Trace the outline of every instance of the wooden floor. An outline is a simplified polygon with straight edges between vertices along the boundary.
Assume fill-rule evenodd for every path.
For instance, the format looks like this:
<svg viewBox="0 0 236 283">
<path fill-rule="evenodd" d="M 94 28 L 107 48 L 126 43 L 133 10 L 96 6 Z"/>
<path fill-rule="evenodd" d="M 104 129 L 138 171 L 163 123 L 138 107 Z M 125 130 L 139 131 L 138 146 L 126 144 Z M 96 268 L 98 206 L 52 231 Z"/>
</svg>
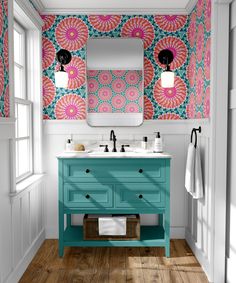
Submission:
<svg viewBox="0 0 236 283">
<path fill-rule="evenodd" d="M 164 248 L 82 248 L 66 248 L 63 259 L 58 257 L 58 251 L 57 240 L 46 240 L 41 247 L 33 260 L 21 279 L 19 283 L 41 283 L 45 282 L 50 283 L 70 283 L 85 282 L 104 283 L 108 282 L 112 283 L 135 282 L 133 283 L 172 282 L 180 282 L 203 283 L 208 282 L 207 278 L 185 240 L 175 240 L 171 241 L 171 258 L 167 259 L 164 255 Z"/>
</svg>

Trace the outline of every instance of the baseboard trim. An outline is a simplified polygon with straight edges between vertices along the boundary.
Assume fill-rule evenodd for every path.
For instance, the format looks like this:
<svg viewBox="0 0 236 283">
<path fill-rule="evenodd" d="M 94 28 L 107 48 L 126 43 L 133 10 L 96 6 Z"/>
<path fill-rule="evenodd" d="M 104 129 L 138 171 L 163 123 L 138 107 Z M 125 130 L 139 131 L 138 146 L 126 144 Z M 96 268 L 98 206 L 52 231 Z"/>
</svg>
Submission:
<svg viewBox="0 0 236 283">
<path fill-rule="evenodd" d="M 185 238 L 188 244 L 193 252 L 195 256 L 198 260 L 201 266 L 206 274 L 208 278 L 209 282 L 213 282 L 213 267 L 212 269 L 208 260 L 201 250 L 197 247 L 196 243 L 193 237 L 188 229 L 186 229 L 185 232 Z"/>
<path fill-rule="evenodd" d="M 228 259 L 227 257 L 227 276 L 226 283 L 235 283 L 236 273 L 235 265 L 236 259 L 236 255 L 232 256 L 231 255 Z"/>
<path fill-rule="evenodd" d="M 13 271 L 12 272 L 7 279 L 5 283 L 14 283 L 19 282 L 20 279 L 24 273 L 30 263 L 38 250 L 44 241 L 45 239 L 45 230 L 43 229 L 39 234 L 38 236 L 31 245 L 27 251 L 24 256 Z"/>
</svg>

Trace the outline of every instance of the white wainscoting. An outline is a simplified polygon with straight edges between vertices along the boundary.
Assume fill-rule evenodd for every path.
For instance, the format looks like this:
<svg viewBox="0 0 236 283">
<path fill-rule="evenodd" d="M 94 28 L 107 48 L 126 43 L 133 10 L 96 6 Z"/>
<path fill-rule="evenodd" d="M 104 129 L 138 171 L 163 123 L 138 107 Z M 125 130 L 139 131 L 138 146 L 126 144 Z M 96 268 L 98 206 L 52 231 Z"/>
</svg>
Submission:
<svg viewBox="0 0 236 283">
<path fill-rule="evenodd" d="M 201 237 L 205 238 L 200 242 L 204 243 L 204 251 L 208 253 L 207 244 L 210 243 L 209 234 L 206 233 L 206 229 L 202 227 L 206 212 L 210 199 L 208 185 L 206 189 L 207 199 L 203 205 L 198 205 L 203 207 L 201 211 L 203 215 L 199 222 L 197 216 L 188 216 L 192 209 L 188 213 L 188 197 L 184 187 L 185 167 L 187 148 L 190 138 L 191 131 L 193 127 L 202 126 L 202 133 L 199 141 L 202 153 L 203 164 L 205 180 L 208 182 L 208 168 L 209 126 L 209 120 L 186 120 L 182 121 L 145 121 L 141 127 L 114 127 L 117 138 L 120 143 L 125 140 L 131 143 L 141 141 L 143 136 L 148 136 L 149 141 L 154 140 L 154 131 L 160 131 L 163 136 L 166 151 L 172 154 L 171 171 L 171 238 L 185 238 L 185 228 L 188 227 L 188 220 L 190 217 L 192 222 L 196 221 L 198 227 L 198 240 L 195 235 L 195 231 L 190 230 L 187 234 L 189 242 L 194 250 Z M 56 155 L 64 150 L 64 146 L 67 138 L 70 138 L 70 134 L 73 133 L 73 139 L 84 142 L 91 141 L 105 143 L 108 141 L 111 128 L 107 127 L 92 128 L 87 125 L 85 121 L 44 121 L 44 167 L 46 174 L 45 206 L 46 216 L 45 221 L 46 238 L 58 238 L 58 233 L 57 216 L 58 212 L 57 193 L 58 188 L 57 163 Z M 143 224 L 153 224 L 156 219 L 154 216 L 145 216 L 142 220 Z M 81 223 L 82 217 L 73 220 L 77 223 Z M 201 254 L 201 250 L 199 254 L 199 260 Z"/>
<path fill-rule="evenodd" d="M 236 79 L 236 0 L 231 5 L 231 13 L 230 36 L 230 56 L 229 89 L 230 89 L 229 94 L 229 125 L 228 132 L 229 130 L 228 141 L 228 175 L 227 208 L 227 272 L 227 283 L 234 283 L 236 276 L 236 232 L 235 224 L 236 214 L 236 177 L 235 173 L 236 163 L 236 146 L 235 148 L 236 140 Z"/>
<path fill-rule="evenodd" d="M 0 283 L 17 283 L 45 238 L 44 228 L 43 201 L 43 184 L 42 180 L 29 187 L 24 191 L 14 196 L 10 197 L 11 185 L 11 166 L 10 162 L 11 158 L 10 141 L 14 135 L 14 122 L 8 124 L 8 128 L 4 127 L 6 123 L 0 122 L 0 176 L 0 221 L 1 225 L 0 236 Z"/>
</svg>

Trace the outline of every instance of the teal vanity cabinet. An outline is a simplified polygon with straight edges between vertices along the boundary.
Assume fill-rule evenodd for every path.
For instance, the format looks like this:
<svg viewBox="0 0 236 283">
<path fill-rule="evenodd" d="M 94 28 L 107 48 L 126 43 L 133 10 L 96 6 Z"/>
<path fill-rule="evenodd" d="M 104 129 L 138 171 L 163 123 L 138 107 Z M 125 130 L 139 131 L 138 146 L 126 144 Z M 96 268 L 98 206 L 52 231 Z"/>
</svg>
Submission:
<svg viewBox="0 0 236 283">
<path fill-rule="evenodd" d="M 123 246 L 127 247 L 150 246 L 158 246 L 165 247 L 166 256 L 169 257 L 170 253 L 170 157 L 134 158 L 104 158 L 80 157 L 72 158 L 58 157 L 59 167 L 59 255 L 63 256 L 64 246 L 84 246 L 88 247 L 105 246 Z M 83 240 L 83 226 L 73 226 L 71 222 L 71 214 L 85 214 L 159 214 L 158 226 L 141 226 L 141 239 L 129 241 L 87 241 Z"/>
</svg>

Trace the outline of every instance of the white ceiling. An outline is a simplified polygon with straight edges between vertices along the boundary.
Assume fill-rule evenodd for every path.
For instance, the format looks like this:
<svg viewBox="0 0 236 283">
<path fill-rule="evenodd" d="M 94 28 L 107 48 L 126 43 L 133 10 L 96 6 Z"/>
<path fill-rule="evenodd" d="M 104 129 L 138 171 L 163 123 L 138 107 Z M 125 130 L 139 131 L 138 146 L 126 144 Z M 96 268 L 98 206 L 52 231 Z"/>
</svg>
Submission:
<svg viewBox="0 0 236 283">
<path fill-rule="evenodd" d="M 116 14 L 114 13 L 127 14 L 137 13 L 144 14 L 186 14 L 190 13 L 196 2 L 196 0 L 32 0 L 41 13 L 46 14 L 52 13 L 53 14 L 61 14 L 94 13 L 107 13 Z"/>
</svg>

